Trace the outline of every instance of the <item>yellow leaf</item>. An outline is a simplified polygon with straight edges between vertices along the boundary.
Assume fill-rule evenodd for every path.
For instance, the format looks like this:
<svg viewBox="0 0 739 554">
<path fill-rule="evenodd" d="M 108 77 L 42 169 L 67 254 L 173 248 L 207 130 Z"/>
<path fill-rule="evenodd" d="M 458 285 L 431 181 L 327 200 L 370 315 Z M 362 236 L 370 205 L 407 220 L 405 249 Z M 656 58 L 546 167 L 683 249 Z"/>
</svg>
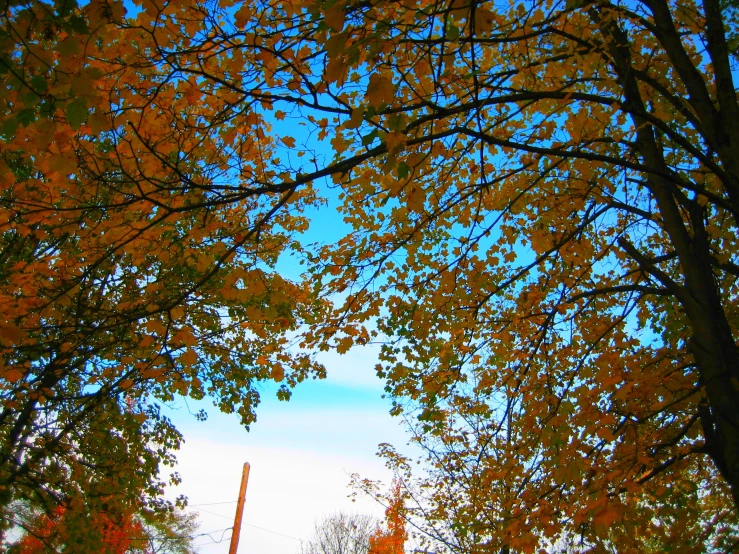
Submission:
<svg viewBox="0 0 739 554">
<path fill-rule="evenodd" d="M 397 132 L 392 132 L 386 134 L 383 139 L 386 145 L 389 154 L 395 154 L 402 149 L 405 143 L 406 136 L 401 133 Z"/>
<path fill-rule="evenodd" d="M 339 85 L 342 85 L 346 79 L 348 72 L 348 65 L 343 56 L 335 56 L 330 58 L 327 64 L 324 79 L 326 83 L 331 83 L 335 82 Z"/>
<path fill-rule="evenodd" d="M 295 139 L 291 137 L 284 137 L 280 139 L 286 146 L 290 148 L 294 148 L 295 146 Z"/>
<path fill-rule="evenodd" d="M 475 11 L 475 29 L 476 33 L 488 33 L 493 30 L 495 19 L 495 15 L 489 10 L 482 8 L 477 8 Z"/>
<path fill-rule="evenodd" d="M 424 192 L 420 186 L 413 185 L 408 188 L 407 201 L 408 207 L 411 211 L 419 213 L 422 212 L 424 208 L 425 198 Z"/>
<path fill-rule="evenodd" d="M 369 84 L 367 89 L 366 98 L 370 105 L 374 107 L 379 107 L 385 104 L 389 104 L 393 101 L 395 93 L 395 88 L 391 79 L 381 74 L 376 73 L 370 76 Z"/>
<path fill-rule="evenodd" d="M 345 128 L 350 129 L 354 129 L 360 127 L 362 123 L 365 111 L 364 107 L 358 107 L 353 109 L 352 109 L 350 118 L 344 125 Z"/>
</svg>

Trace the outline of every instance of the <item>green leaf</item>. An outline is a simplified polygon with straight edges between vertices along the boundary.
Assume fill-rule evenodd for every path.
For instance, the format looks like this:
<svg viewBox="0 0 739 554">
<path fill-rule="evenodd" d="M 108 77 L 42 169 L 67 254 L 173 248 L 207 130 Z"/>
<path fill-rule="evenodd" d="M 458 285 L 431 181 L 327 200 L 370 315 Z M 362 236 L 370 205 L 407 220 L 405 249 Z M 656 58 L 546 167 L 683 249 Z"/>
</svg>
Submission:
<svg viewBox="0 0 739 554">
<path fill-rule="evenodd" d="M 460 32 L 459 28 L 452 24 L 448 22 L 446 29 L 446 38 L 453 41 L 457 40 L 460 36 Z"/>
<path fill-rule="evenodd" d="M 400 180 L 407 178 L 410 173 L 410 166 L 404 162 L 400 162 L 397 167 L 397 175 Z"/>
<path fill-rule="evenodd" d="M 8 56 L 4 54 L 0 54 L 0 75 L 8 73 L 10 69 L 15 65 L 12 60 Z"/>
<path fill-rule="evenodd" d="M 65 114 L 68 122 L 72 128 L 77 129 L 85 122 L 88 116 L 86 101 L 86 97 L 78 97 L 70 102 L 65 109 Z"/>
<path fill-rule="evenodd" d="M 15 134 L 17 127 L 19 123 L 16 118 L 12 118 L 5 121 L 2 125 L 2 134 L 4 138 L 8 139 L 12 139 Z"/>
<path fill-rule="evenodd" d="M 15 118 L 19 124 L 26 126 L 35 121 L 36 117 L 36 110 L 30 108 L 26 108 L 19 111 Z"/>
<path fill-rule="evenodd" d="M 63 40 L 59 43 L 58 48 L 60 54 L 67 56 L 72 56 L 80 52 L 81 48 L 81 42 L 77 37 L 73 36 L 69 36 Z"/>
<path fill-rule="evenodd" d="M 388 127 L 390 131 L 398 131 L 404 128 L 405 124 L 406 118 L 404 114 L 395 114 L 389 118 L 388 123 Z"/>
<path fill-rule="evenodd" d="M 63 18 L 67 16 L 79 7 L 76 0 L 58 0 L 55 2 L 56 8 L 56 17 Z"/>
<path fill-rule="evenodd" d="M 87 22 L 84 18 L 76 15 L 70 17 L 69 22 L 71 29 L 80 34 L 89 34 L 90 32 Z"/>
<path fill-rule="evenodd" d="M 347 54 L 348 54 L 347 59 L 347 64 L 352 65 L 359 61 L 361 52 L 359 48 L 356 44 L 352 44 L 349 48 Z"/>
<path fill-rule="evenodd" d="M 369 134 L 362 137 L 362 144 L 365 146 L 369 146 L 378 136 L 378 130 L 375 130 L 370 133 Z"/>
<path fill-rule="evenodd" d="M 39 94 L 43 94 L 47 89 L 47 83 L 45 78 L 41 75 L 36 75 L 30 80 L 30 84 L 35 92 Z"/>
<path fill-rule="evenodd" d="M 55 109 L 55 104 L 53 101 L 45 100 L 38 105 L 39 114 L 44 117 L 50 117 L 54 115 Z"/>
</svg>

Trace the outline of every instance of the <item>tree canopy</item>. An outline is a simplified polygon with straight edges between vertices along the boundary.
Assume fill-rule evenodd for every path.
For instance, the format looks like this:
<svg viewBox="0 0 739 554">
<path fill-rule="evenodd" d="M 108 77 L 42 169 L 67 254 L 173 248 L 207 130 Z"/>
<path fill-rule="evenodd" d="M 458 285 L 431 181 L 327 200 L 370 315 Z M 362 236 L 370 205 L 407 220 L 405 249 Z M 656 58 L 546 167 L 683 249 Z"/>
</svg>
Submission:
<svg viewBox="0 0 739 554">
<path fill-rule="evenodd" d="M 290 351 L 287 332 L 312 319 L 321 306 L 307 284 L 288 281 L 271 270 L 280 252 L 293 248 L 290 237 L 305 224 L 299 212 L 313 200 L 311 191 L 285 191 L 262 181 L 277 169 L 263 166 L 274 146 L 261 130 L 263 116 L 242 106 L 235 110 L 228 98 L 199 89 L 165 65 L 158 51 L 166 45 L 149 10 L 127 20 L 122 2 L 91 1 L 79 10 L 73 2 L 3 2 L 0 61 L 3 113 L 0 170 L 3 186 L 0 204 L 0 284 L 2 372 L 0 376 L 0 507 L 16 497 L 49 507 L 78 498 L 90 504 L 116 493 L 120 503 L 138 504 L 143 496 L 154 502 L 161 493 L 160 464 L 170 465 L 181 437 L 158 407 L 178 394 L 198 399 L 207 394 L 224 411 L 237 412 L 245 424 L 251 423 L 259 396 L 254 383 L 272 379 L 283 384 L 278 394 L 285 399 L 295 382 L 323 372 L 305 353 Z M 193 37 L 183 28 L 168 38 L 183 49 L 208 32 L 207 11 L 179 24 L 200 29 Z M 251 142 L 236 144 L 227 136 L 238 127 Z M 169 7 L 187 20 L 188 7 Z M 234 159 L 233 152 L 249 153 Z"/>
<path fill-rule="evenodd" d="M 136 514 L 118 512 L 116 503 L 111 503 L 109 512 L 85 513 L 86 524 L 82 526 L 74 520 L 79 517 L 72 506 L 59 506 L 50 514 L 40 513 L 22 505 L 15 505 L 14 523 L 23 530 L 22 536 L 7 549 L 8 554 L 43 554 L 53 552 L 97 552 L 103 554 L 196 554 L 192 543 L 198 526 L 194 514 L 187 514 L 181 511 L 143 512 Z"/>
<path fill-rule="evenodd" d="M 675 1 L 291 0 L 173 2 L 142 0 L 129 15 L 121 2 L 96 0 L 80 8 L 69 2 L 5 1 L 0 39 L 0 82 L 3 86 L 0 304 L 3 308 L 0 437 L 3 506 L 18 495 L 46 502 L 77 495 L 92 499 L 103 476 L 118 473 L 122 498 L 158 497 L 157 461 L 168 460 L 180 437 L 155 406 L 177 394 L 212 397 L 221 408 L 253 422 L 257 380 L 275 379 L 288 387 L 324 371 L 309 352 L 383 341 L 378 371 L 428 456 L 428 470 L 414 490 L 409 462 L 387 447 L 384 454 L 416 493 L 419 524 L 454 552 L 532 551 L 549 541 L 577 535 L 583 548 L 731 550 L 739 539 L 739 372 L 738 327 L 739 108 L 734 81 L 739 21 L 734 3 Z M 352 232 L 335 244 L 303 245 L 296 239 L 309 223 L 306 210 L 323 210 L 321 195 L 334 202 Z M 301 257 L 308 270 L 302 282 L 273 270 L 288 250 Z"/>
</svg>

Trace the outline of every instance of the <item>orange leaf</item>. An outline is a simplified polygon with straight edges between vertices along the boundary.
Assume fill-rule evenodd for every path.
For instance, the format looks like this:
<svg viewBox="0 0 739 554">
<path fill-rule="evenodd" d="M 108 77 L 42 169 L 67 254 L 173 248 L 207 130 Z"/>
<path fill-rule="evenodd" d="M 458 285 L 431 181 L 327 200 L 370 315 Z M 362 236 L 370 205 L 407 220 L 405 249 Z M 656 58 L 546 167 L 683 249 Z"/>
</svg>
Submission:
<svg viewBox="0 0 739 554">
<path fill-rule="evenodd" d="M 22 379 L 24 374 L 16 368 L 7 369 L 3 375 L 3 378 L 7 381 L 11 383 L 15 383 L 21 379 Z"/>
<path fill-rule="evenodd" d="M 271 376 L 273 380 L 278 382 L 283 380 L 285 374 L 283 366 L 279 363 L 272 367 Z"/>
<path fill-rule="evenodd" d="M 328 26 L 330 28 L 335 31 L 341 31 L 343 28 L 345 20 L 345 11 L 341 2 L 337 2 L 334 6 L 324 11 L 324 20 Z"/>
</svg>

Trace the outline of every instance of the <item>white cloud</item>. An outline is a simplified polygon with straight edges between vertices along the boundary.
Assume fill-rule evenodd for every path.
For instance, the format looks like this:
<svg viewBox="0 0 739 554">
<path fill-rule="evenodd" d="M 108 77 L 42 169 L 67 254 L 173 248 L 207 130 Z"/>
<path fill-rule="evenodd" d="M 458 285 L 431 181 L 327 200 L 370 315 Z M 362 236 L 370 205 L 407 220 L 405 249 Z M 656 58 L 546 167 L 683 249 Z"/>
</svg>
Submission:
<svg viewBox="0 0 739 554">
<path fill-rule="evenodd" d="M 355 408 L 351 408 L 351 398 L 337 398 L 334 389 L 333 402 L 327 399 L 324 406 L 316 406 L 315 397 L 288 403 L 266 402 L 260 413 L 259 420 L 248 433 L 236 423 L 235 417 L 216 414 L 208 422 L 180 425 L 187 441 L 178 455 L 178 472 L 183 476 L 183 484 L 174 490 L 174 494 L 185 494 L 199 512 L 202 532 L 221 530 L 232 526 L 243 463 L 248 461 L 251 466 L 239 552 L 253 554 L 297 554 L 300 544 L 297 539 L 307 539 L 312 531 L 315 520 L 337 511 L 369 513 L 382 517 L 383 508 L 371 499 L 364 498 L 354 503 L 348 498 L 350 475 L 354 473 L 389 483 L 392 477 L 375 454 L 379 442 L 405 443 L 407 439 L 397 420 L 387 415 L 387 403 L 379 400 L 373 405 L 361 403 Z M 221 531 L 197 539 L 203 554 L 228 553 L 230 531 L 226 532 L 221 543 L 212 543 L 222 537 Z"/>
<path fill-rule="evenodd" d="M 244 512 L 244 522 L 239 543 L 239 551 L 251 554 L 295 554 L 301 545 L 297 539 L 309 539 L 315 520 L 330 513 L 339 511 L 372 513 L 381 517 L 383 508 L 367 498 L 354 503 L 347 499 L 349 474 L 355 472 L 376 477 L 389 477 L 379 461 L 339 455 L 332 452 L 322 454 L 304 450 L 285 448 L 263 448 L 193 439 L 181 452 L 179 469 L 185 481 L 181 492 L 186 492 L 200 515 L 201 532 L 217 530 L 232 526 L 243 462 L 249 461 L 251 468 Z M 201 553 L 228 553 L 230 531 L 225 534 L 223 542 L 216 544 L 207 537 L 201 537 L 195 542 L 202 544 Z M 211 534 L 218 541 L 222 533 Z M 232 502 L 227 504 L 210 505 L 215 502 Z"/>
<path fill-rule="evenodd" d="M 243 463 L 248 461 L 251 465 L 239 551 L 243 554 L 297 554 L 300 540 L 309 538 L 316 520 L 336 511 L 369 513 L 382 517 L 384 509 L 372 499 L 364 498 L 354 503 L 348 498 L 350 474 L 357 472 L 363 477 L 390 483 L 392 476 L 375 454 L 379 443 L 386 442 L 402 447 L 408 440 L 399 420 L 388 415 L 390 402 L 381 398 L 384 384 L 376 377 L 374 369 L 379 347 L 354 348 L 343 356 L 322 353 L 320 359 L 327 366 L 328 376 L 324 381 L 300 383 L 289 402 L 279 402 L 274 397 L 274 387 L 262 386 L 262 403 L 257 409 L 257 421 L 247 433 L 235 416 L 222 414 L 206 401 L 188 403 L 190 412 L 205 408 L 209 414 L 208 422 L 196 422 L 185 408 L 168 413 L 187 441 L 177 456 L 183 484 L 172 491 L 173 495 L 184 494 L 199 513 L 202 533 L 232 527 Z M 226 554 L 229 549 L 230 530 L 218 544 L 206 536 L 197 539 L 202 554 Z M 221 540 L 222 532 L 211 533 L 212 539 Z"/>
</svg>

